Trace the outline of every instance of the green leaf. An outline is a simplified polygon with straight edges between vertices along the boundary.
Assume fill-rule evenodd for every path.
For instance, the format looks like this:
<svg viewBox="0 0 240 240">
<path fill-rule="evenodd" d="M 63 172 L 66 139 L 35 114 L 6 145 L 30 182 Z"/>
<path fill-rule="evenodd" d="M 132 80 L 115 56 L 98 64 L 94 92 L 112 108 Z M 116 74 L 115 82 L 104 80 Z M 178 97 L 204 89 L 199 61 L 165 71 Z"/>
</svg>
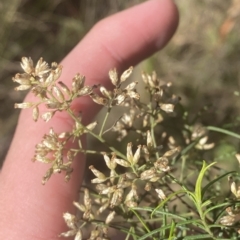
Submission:
<svg viewBox="0 0 240 240">
<path fill-rule="evenodd" d="M 194 199 L 194 194 L 189 191 L 185 190 L 180 190 L 176 192 L 169 195 L 168 196 L 168 197 L 159 204 L 153 211 L 151 215 L 151 218 L 153 218 L 153 216 L 158 209 L 164 206 L 166 202 L 168 202 L 171 198 L 180 193 L 185 193 L 190 194 Z"/>
<path fill-rule="evenodd" d="M 226 202 L 224 203 L 222 203 L 218 205 L 214 205 L 214 206 L 207 209 L 206 210 L 204 213 L 204 216 L 208 213 L 214 210 L 215 209 L 220 208 L 224 208 L 225 211 L 226 207 L 232 205 L 230 203 Z"/>
<path fill-rule="evenodd" d="M 211 204 L 213 202 L 210 200 L 205 201 L 204 203 L 202 203 L 201 207 L 203 208 Z"/>
<path fill-rule="evenodd" d="M 183 217 L 182 217 L 178 215 L 168 212 L 160 211 L 158 210 L 156 213 L 168 216 L 170 218 L 171 217 L 172 218 L 179 219 L 184 221 L 188 219 Z"/>
<path fill-rule="evenodd" d="M 188 240 L 203 239 L 204 239 L 208 240 L 213 238 L 208 234 L 199 234 L 201 235 L 197 235 L 184 237 L 184 240 Z"/>
<path fill-rule="evenodd" d="M 206 185 L 202 190 L 202 199 L 205 193 L 208 189 L 208 188 L 214 184 L 214 183 L 219 181 L 221 179 L 228 175 L 236 173 L 236 171 L 230 171 L 232 172 L 228 172 L 218 177 Z"/>
<path fill-rule="evenodd" d="M 192 220 L 187 220 L 183 222 L 177 224 L 177 228 L 178 226 L 182 226 L 190 224 L 194 225 L 202 229 L 203 230 L 205 230 L 204 225 L 203 227 L 202 223 L 200 219 L 190 219 Z"/>
<path fill-rule="evenodd" d="M 144 221 L 139 214 L 135 211 L 133 210 L 135 209 L 130 209 L 136 216 L 142 224 L 144 228 L 145 228 L 148 233 L 150 232 L 150 229 L 149 229 Z"/>
<path fill-rule="evenodd" d="M 198 177 L 198 178 L 196 182 L 195 189 L 195 196 L 198 203 L 201 203 L 202 199 L 202 182 L 204 175 L 208 168 L 210 168 L 213 164 L 214 166 L 215 162 L 211 163 L 210 165 L 206 166 L 206 162 L 204 161 L 203 160 L 203 165 Z"/>
<path fill-rule="evenodd" d="M 150 232 L 149 232 L 138 239 L 138 240 L 142 240 L 147 239 L 155 234 L 159 233 L 160 231 L 165 230 L 171 227 L 165 227 L 163 228 L 159 228 L 154 230 Z"/>
<path fill-rule="evenodd" d="M 169 235 L 168 240 L 173 240 L 175 227 L 176 226 L 174 221 L 172 220 L 170 231 Z"/>
<path fill-rule="evenodd" d="M 224 134 L 230 136 L 240 139 L 240 135 L 225 129 L 220 128 L 212 126 L 208 126 L 207 129 L 211 131 L 219 132 Z"/>
<path fill-rule="evenodd" d="M 152 231 L 147 233 L 141 237 L 139 238 L 138 239 L 138 240 L 142 240 L 147 239 L 155 234 L 159 233 L 161 231 L 168 230 L 166 229 L 171 229 L 172 224 L 170 225 L 156 229 Z M 206 230 L 205 229 L 202 225 L 200 221 L 200 220 L 195 219 L 193 220 L 189 220 L 179 223 L 176 224 L 175 227 L 183 226 L 188 224 L 192 224 L 202 229 L 202 230 Z M 204 236 L 208 236 L 210 235 L 206 235 Z M 185 238 L 183 239 L 185 240 Z"/>
<path fill-rule="evenodd" d="M 135 228 L 132 228 L 132 231 L 130 227 L 130 229 L 122 226 L 120 225 L 111 225 L 111 227 L 124 233 L 129 234 L 130 234 L 133 239 L 137 239 L 138 240 L 140 236 L 135 233 Z"/>
<path fill-rule="evenodd" d="M 194 148 L 194 147 L 198 142 L 199 141 L 195 141 L 193 142 L 187 146 L 187 147 L 182 150 L 180 156 L 184 156 L 186 154 L 193 148 Z"/>
</svg>

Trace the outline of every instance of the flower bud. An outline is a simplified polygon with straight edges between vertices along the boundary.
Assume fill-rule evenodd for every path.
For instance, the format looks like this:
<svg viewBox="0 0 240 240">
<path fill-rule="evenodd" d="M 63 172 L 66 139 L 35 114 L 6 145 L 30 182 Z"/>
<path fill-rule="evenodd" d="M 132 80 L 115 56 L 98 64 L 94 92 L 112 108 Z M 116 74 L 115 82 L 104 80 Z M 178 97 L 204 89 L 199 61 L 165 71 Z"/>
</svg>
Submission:
<svg viewBox="0 0 240 240">
<path fill-rule="evenodd" d="M 109 73 L 109 77 L 113 85 L 117 86 L 118 84 L 118 78 L 116 69 L 112 69 L 114 70 L 110 70 Z"/>
<path fill-rule="evenodd" d="M 165 200 L 166 199 L 166 195 L 164 193 L 161 189 L 155 189 L 156 193 L 157 191 L 158 196 L 161 200 Z"/>
<path fill-rule="evenodd" d="M 106 177 L 103 173 L 96 169 L 95 168 L 92 164 L 90 167 L 89 165 L 89 168 L 93 173 L 96 177 L 102 180 L 102 179 L 106 179 Z"/>
<path fill-rule="evenodd" d="M 32 116 L 34 121 L 36 122 L 38 119 L 39 115 L 39 111 L 38 107 L 34 107 L 33 109 Z"/>
<path fill-rule="evenodd" d="M 116 191 L 117 187 L 115 184 L 114 186 L 108 187 L 104 189 L 99 193 L 101 194 L 105 194 L 114 193 L 112 192 Z"/>
<path fill-rule="evenodd" d="M 130 165 L 126 160 L 120 159 L 115 158 L 115 160 L 117 164 L 122 166 L 125 167 L 130 167 Z"/>
<path fill-rule="evenodd" d="M 160 103 L 159 105 L 162 110 L 168 113 L 172 113 L 174 110 L 174 105 L 172 104 L 164 104 Z"/>
<path fill-rule="evenodd" d="M 65 99 L 63 94 L 59 88 L 60 87 L 54 86 L 53 85 L 53 90 L 56 95 L 59 99 L 59 100 L 63 102 Z"/>
<path fill-rule="evenodd" d="M 85 212 L 86 211 L 86 207 L 83 205 L 79 203 L 74 201 L 73 204 L 74 206 L 78 208 L 81 212 Z"/>
<path fill-rule="evenodd" d="M 153 146 L 153 142 L 152 137 L 150 131 L 147 131 L 147 146 L 150 150 Z"/>
<path fill-rule="evenodd" d="M 141 146 L 140 144 L 138 147 L 138 148 L 135 153 L 133 157 L 133 164 L 137 164 L 140 158 Z"/>
<path fill-rule="evenodd" d="M 140 176 L 141 180 L 146 180 L 156 176 L 156 172 L 155 168 L 150 168 L 152 169 L 146 170 L 140 174 L 142 175 Z"/>
<path fill-rule="evenodd" d="M 60 85 L 60 86 L 63 92 L 64 92 L 68 95 L 71 95 L 71 93 L 69 89 L 64 83 L 60 81 L 60 82 L 57 83 Z"/>
<path fill-rule="evenodd" d="M 104 97 L 111 99 L 112 97 L 110 92 L 108 91 L 107 90 L 105 87 L 101 86 L 100 89 L 100 91 Z"/>
<path fill-rule="evenodd" d="M 105 221 L 105 224 L 108 224 L 113 220 L 116 213 L 117 212 L 114 211 L 110 212 Z"/>
<path fill-rule="evenodd" d="M 51 112 L 47 112 L 41 115 L 42 119 L 46 122 L 47 122 L 53 117 L 55 112 L 53 111 Z"/>
<path fill-rule="evenodd" d="M 123 73 L 120 78 L 120 82 L 122 83 L 123 82 L 130 76 L 133 70 L 133 67 L 130 67 L 130 68 L 123 72 Z"/>
<path fill-rule="evenodd" d="M 21 103 L 16 103 L 14 104 L 14 108 L 19 108 L 24 109 L 29 108 L 33 106 L 33 103 L 29 102 L 25 102 Z"/>
</svg>

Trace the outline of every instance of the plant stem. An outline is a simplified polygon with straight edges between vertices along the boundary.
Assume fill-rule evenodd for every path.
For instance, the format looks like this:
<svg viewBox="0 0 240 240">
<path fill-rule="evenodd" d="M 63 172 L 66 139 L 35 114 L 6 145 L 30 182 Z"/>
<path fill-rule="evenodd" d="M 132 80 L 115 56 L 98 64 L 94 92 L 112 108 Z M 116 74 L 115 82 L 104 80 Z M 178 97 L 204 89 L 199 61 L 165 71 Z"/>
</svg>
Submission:
<svg viewBox="0 0 240 240">
<path fill-rule="evenodd" d="M 116 149 L 108 144 L 105 139 L 104 139 L 98 135 L 94 133 L 83 125 L 80 121 L 74 114 L 70 108 L 68 109 L 67 110 L 68 114 L 72 117 L 72 119 L 80 124 L 82 128 L 90 134 L 95 138 L 99 140 L 99 141 L 107 146 L 111 151 L 116 153 L 116 155 L 117 155 L 125 160 L 127 160 L 126 156 Z"/>
<path fill-rule="evenodd" d="M 150 108 L 152 112 L 151 116 L 150 117 L 151 130 L 151 134 L 153 142 L 154 147 L 156 150 L 157 146 L 154 132 L 155 122 L 154 116 L 155 116 L 154 110 L 152 109 L 152 105 L 150 102 Z M 159 154 L 157 150 L 156 152 L 156 156 L 157 160 L 159 158 Z"/>
<path fill-rule="evenodd" d="M 186 164 L 186 156 L 183 155 L 182 158 L 181 171 L 179 181 L 182 182 L 183 181 L 184 171 Z"/>
<path fill-rule="evenodd" d="M 198 204 L 198 206 L 196 206 L 198 210 L 199 215 L 201 219 L 201 221 L 206 231 L 212 238 L 216 240 L 216 239 L 213 235 L 213 234 L 208 226 L 208 224 L 206 223 L 204 214 L 202 210 L 201 204 L 202 204 L 201 202 L 197 202 Z"/>
<path fill-rule="evenodd" d="M 99 134 L 99 137 L 102 137 L 104 128 L 106 124 L 108 118 L 110 114 L 111 108 L 112 107 L 108 107 L 107 112 L 103 121 L 102 124 Z"/>
<path fill-rule="evenodd" d="M 100 154 L 100 155 L 102 154 L 98 152 L 93 150 L 81 149 L 71 149 L 71 151 L 76 152 L 81 152 L 85 154 Z"/>
<path fill-rule="evenodd" d="M 217 132 L 222 133 L 226 135 L 227 135 L 240 139 L 240 135 L 231 131 L 225 129 L 212 126 L 208 126 L 207 128 L 208 130 Z"/>
</svg>

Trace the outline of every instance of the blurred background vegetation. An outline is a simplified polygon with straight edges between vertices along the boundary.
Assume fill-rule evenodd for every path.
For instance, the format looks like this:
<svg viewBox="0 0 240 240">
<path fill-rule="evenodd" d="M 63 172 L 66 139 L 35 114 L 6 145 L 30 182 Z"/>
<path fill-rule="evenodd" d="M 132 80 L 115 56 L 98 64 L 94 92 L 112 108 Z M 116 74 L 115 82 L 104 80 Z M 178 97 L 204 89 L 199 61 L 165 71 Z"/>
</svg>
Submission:
<svg viewBox="0 0 240 240">
<path fill-rule="evenodd" d="M 149 71 L 156 70 L 159 76 L 165 81 L 170 81 L 174 83 L 175 93 L 182 97 L 182 101 L 189 113 L 189 119 L 196 121 L 197 117 L 203 124 L 223 127 L 235 132 L 239 132 L 240 119 L 239 114 L 240 100 L 238 94 L 240 79 L 240 0 L 208 0 L 202 1 L 176 0 L 180 13 L 180 24 L 177 32 L 167 47 L 141 64 L 140 68 Z M 109 15 L 122 10 L 143 1 L 143 0 L 39 0 L 32 1 L 27 0 L 0 0 L 0 19 L 1 23 L 0 32 L 0 162 L 4 159 L 15 129 L 19 112 L 13 109 L 13 103 L 22 101 L 24 94 L 13 91 L 14 85 L 11 80 L 12 76 L 19 71 L 19 63 L 22 56 L 31 56 L 35 61 L 42 56 L 47 62 L 60 61 L 78 42 L 97 21 Z M 239 148 L 239 142 L 232 142 L 224 137 L 223 142 L 224 148 L 218 151 L 237 152 Z"/>
</svg>

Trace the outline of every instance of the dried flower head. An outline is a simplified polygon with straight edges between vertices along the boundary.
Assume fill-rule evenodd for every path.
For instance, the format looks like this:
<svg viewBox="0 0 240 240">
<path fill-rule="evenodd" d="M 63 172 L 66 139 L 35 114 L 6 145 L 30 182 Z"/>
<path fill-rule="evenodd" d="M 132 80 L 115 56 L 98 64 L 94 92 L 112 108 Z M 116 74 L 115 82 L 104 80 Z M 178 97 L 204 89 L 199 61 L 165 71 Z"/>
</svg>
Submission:
<svg viewBox="0 0 240 240">
<path fill-rule="evenodd" d="M 240 210 L 238 209 L 234 210 L 230 207 L 229 206 L 226 210 L 226 211 L 228 214 L 228 215 L 221 218 L 220 220 L 220 224 L 227 226 L 231 226 L 235 224 L 236 222 L 240 221 Z"/>
<path fill-rule="evenodd" d="M 155 189 L 156 193 L 157 191 L 158 196 L 161 200 L 165 200 L 166 199 L 166 195 L 164 193 L 162 189 Z"/>
<path fill-rule="evenodd" d="M 130 83 L 127 87 L 123 88 L 122 89 L 121 85 L 131 74 L 133 69 L 131 66 L 129 69 L 124 72 L 123 73 L 119 79 L 117 74 L 116 69 L 110 70 L 109 75 L 111 81 L 115 88 L 114 87 L 113 91 L 107 90 L 104 86 L 100 86 L 100 91 L 102 95 L 103 96 L 100 96 L 96 93 L 91 93 L 90 95 L 93 101 L 99 105 L 103 105 L 109 108 L 113 107 L 114 106 L 123 104 L 127 98 L 139 100 L 139 94 L 137 93 L 135 88 L 137 84 L 137 82 Z"/>
<path fill-rule="evenodd" d="M 205 164 L 199 164 L 206 152 L 214 147 L 215 143 L 209 143 L 208 129 L 201 124 L 189 123 L 186 110 L 180 114 L 175 110 L 181 98 L 171 93 L 171 83 L 162 81 L 154 71 L 151 75 L 142 73 L 142 78 L 145 85 L 144 90 L 137 91 L 138 81 L 127 82 L 133 70 L 132 66 L 119 76 L 116 69 L 109 70 L 109 77 L 113 88 L 107 88 L 102 85 L 87 86 L 85 77 L 78 73 L 72 77 L 72 82 L 68 85 L 59 80 L 63 68 L 56 63 L 48 64 L 41 57 L 35 65 L 31 58 L 23 57 L 21 64 L 24 73 L 17 73 L 12 80 L 20 85 L 15 90 L 20 91 L 29 89 L 34 95 L 35 102 L 16 103 L 14 107 L 23 109 L 32 108 L 32 117 L 35 122 L 41 119 L 47 122 L 57 116 L 58 112 L 63 112 L 70 118 L 73 123 L 69 131 L 57 133 L 52 127 L 43 137 L 41 142 L 36 145 L 34 160 L 42 163 L 49 164 L 49 168 L 43 177 L 42 183 L 45 184 L 54 174 L 64 172 L 66 182 L 70 179 L 73 169 L 73 161 L 77 160 L 78 154 L 99 155 L 102 159 L 100 165 L 94 163 L 88 167 L 94 176 L 89 185 L 84 186 L 80 192 L 79 201 L 72 202 L 79 212 L 75 215 L 65 212 L 63 217 L 69 230 L 60 234 L 60 237 L 72 237 L 76 240 L 84 239 L 95 240 L 110 240 L 108 233 L 108 227 L 119 229 L 127 233 L 127 238 L 169 238 L 170 234 L 177 233 L 179 238 L 185 239 L 188 233 L 205 236 L 204 230 L 211 237 L 218 231 L 207 225 L 215 222 L 220 208 L 226 204 L 215 207 L 209 206 L 209 200 L 203 202 L 204 191 L 210 186 L 215 187 L 218 179 L 223 178 L 225 174 L 216 177 L 211 184 L 207 184 L 202 189 L 201 182 L 205 172 Z M 91 99 L 92 103 L 104 106 L 108 109 L 103 118 L 96 121 L 85 123 L 85 113 L 76 111 L 75 100 L 83 97 Z M 232 226 L 240 221 L 240 212 L 237 206 L 240 195 L 240 191 L 235 181 L 229 179 L 230 189 L 234 196 L 231 200 L 231 207 L 226 209 L 227 215 L 220 218 L 220 224 L 227 226 Z M 95 144 L 88 146 L 82 138 L 83 135 L 91 136 L 100 144 L 98 148 Z M 121 112 L 119 117 L 108 127 L 113 109 Z M 194 189 L 191 176 L 199 172 Z M 110 140 L 105 134 L 113 131 L 114 137 Z M 227 227 L 221 228 L 214 223 L 214 227 L 224 232 Z M 217 174 L 221 171 L 215 168 L 212 173 Z M 122 143 L 115 146 L 115 138 Z M 190 222 L 183 209 L 187 209 Z M 103 150 L 99 150 L 101 144 L 105 146 Z M 101 163 L 107 167 L 102 169 Z M 222 194 L 216 189 L 217 195 Z M 157 226 L 159 232 L 154 232 Z M 210 173 L 207 180 L 211 179 Z"/>
</svg>

